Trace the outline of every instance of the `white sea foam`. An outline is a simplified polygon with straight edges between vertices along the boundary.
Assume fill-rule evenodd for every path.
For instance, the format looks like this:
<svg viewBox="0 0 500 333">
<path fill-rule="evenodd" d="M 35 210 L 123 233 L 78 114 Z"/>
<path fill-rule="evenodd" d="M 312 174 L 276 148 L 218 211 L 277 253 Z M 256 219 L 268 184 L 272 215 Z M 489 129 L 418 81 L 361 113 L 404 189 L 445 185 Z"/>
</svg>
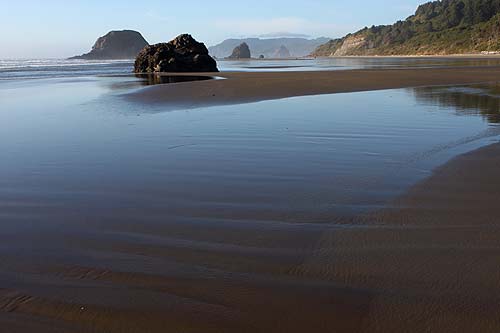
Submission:
<svg viewBox="0 0 500 333">
<path fill-rule="evenodd" d="M 86 76 L 91 76 L 103 74 L 123 74 L 132 72 L 133 64 L 133 60 L 94 61 L 80 60 L 56 59 L 0 59 L 0 80 L 25 79 L 61 77 Z"/>
<path fill-rule="evenodd" d="M 57 59 L 0 59 L 0 69 L 6 69 L 29 68 L 34 68 L 54 66 L 58 67 L 73 66 L 91 66 L 100 65 L 119 64 L 123 64 L 132 62 L 134 60 L 115 60 L 105 61 L 101 60 L 97 61 L 81 60 Z"/>
</svg>

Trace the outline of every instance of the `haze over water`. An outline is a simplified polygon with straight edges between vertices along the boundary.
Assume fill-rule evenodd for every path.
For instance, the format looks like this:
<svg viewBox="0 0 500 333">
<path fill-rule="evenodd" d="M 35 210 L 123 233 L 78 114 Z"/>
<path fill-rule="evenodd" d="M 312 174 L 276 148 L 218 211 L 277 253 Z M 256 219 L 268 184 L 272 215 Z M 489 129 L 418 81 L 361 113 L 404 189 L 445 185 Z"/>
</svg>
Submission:
<svg viewBox="0 0 500 333">
<path fill-rule="evenodd" d="M 248 60 L 236 61 L 218 60 L 218 66 L 221 71 L 301 71 L 338 70 L 381 68 L 432 68 L 462 66 L 492 66 L 500 64 L 500 58 L 484 58 L 480 59 L 470 58 L 430 58 L 426 57 L 420 58 L 385 58 L 328 58 L 285 60 Z M 41 78 L 70 77 L 105 75 L 116 75 L 129 74 L 133 72 L 133 60 L 113 61 L 94 61 L 51 59 L 0 59 L 0 80 L 15 80 Z"/>
</svg>

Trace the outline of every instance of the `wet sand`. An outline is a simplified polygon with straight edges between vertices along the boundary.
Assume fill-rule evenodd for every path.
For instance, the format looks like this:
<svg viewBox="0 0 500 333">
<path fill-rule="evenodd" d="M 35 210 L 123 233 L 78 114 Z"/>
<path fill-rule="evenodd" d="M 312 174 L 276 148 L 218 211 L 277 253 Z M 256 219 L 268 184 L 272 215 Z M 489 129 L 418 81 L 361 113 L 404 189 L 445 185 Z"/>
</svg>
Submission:
<svg viewBox="0 0 500 333">
<path fill-rule="evenodd" d="M 305 275 L 318 276 L 328 280 L 342 283 L 347 287 L 369 290 L 373 292 L 370 302 L 370 314 L 363 331 L 390 332 L 410 331 L 415 332 L 494 332 L 500 330 L 500 265 L 500 215 L 497 208 L 500 198 L 498 171 L 500 164 L 500 144 L 494 144 L 458 157 L 436 170 L 431 177 L 413 187 L 410 191 L 398 199 L 391 208 L 356 218 L 354 223 L 360 226 L 340 231 L 334 230 L 324 235 L 318 246 L 317 256 L 305 262 L 302 271 Z"/>
<path fill-rule="evenodd" d="M 346 220 L 334 225 L 297 225 L 284 223 L 247 225 L 201 225 L 191 224 L 134 225 L 121 220 L 113 232 L 106 230 L 107 235 L 73 238 L 65 243 L 66 247 L 92 258 L 81 265 L 62 261 L 46 262 L 37 260 L 36 253 L 28 260 L 16 254 L 1 257 L 1 271 L 19 276 L 18 283 L 0 291 L 0 325 L 9 332 L 330 332 L 497 332 L 500 328 L 500 265 L 500 215 L 497 208 L 500 191 L 498 172 L 500 165 L 500 143 L 460 156 L 436 170 L 434 174 L 397 200 L 391 208 Z"/>
<path fill-rule="evenodd" d="M 164 103 L 166 109 L 194 108 L 198 107 L 231 104 L 237 104 L 299 96 L 392 89 L 413 87 L 498 82 L 500 78 L 500 66 L 460 67 L 405 69 L 375 69 L 331 71 L 277 72 L 226 72 L 218 73 L 219 80 L 200 81 L 173 85 L 159 85 L 140 90 L 128 95 L 129 99 L 143 103 Z M 188 75 L 176 73 L 169 73 L 169 75 Z M 213 72 L 204 74 L 213 76 Z"/>
<path fill-rule="evenodd" d="M 417 185 L 384 210 L 347 218 L 332 217 L 332 224 L 266 222 L 247 223 L 242 221 L 203 223 L 187 220 L 183 224 L 145 219 L 143 223 L 111 216 L 99 221 L 81 220 L 82 232 L 67 235 L 64 230 L 51 230 L 35 234 L 4 233 L 0 263 L 0 326 L 7 332 L 342 332 L 498 332 L 500 328 L 500 214 L 496 207 L 500 193 L 500 143 L 458 157 L 436 170 L 432 176 Z M 181 105 L 198 105 L 236 103 L 301 95 L 429 85 L 488 82 L 498 80 L 499 68 L 474 69 L 390 70 L 378 70 L 322 73 L 222 73 L 229 79 L 150 87 L 130 97 L 151 102 L 174 101 Z M 33 244 L 41 252 L 15 251 L 16 244 Z"/>
</svg>

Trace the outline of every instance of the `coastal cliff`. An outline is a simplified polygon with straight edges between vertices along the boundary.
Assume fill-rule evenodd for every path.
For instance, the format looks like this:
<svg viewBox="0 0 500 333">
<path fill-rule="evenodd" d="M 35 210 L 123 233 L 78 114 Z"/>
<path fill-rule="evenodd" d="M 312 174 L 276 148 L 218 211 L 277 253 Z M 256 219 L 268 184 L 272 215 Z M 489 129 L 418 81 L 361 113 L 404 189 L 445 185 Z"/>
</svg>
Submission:
<svg viewBox="0 0 500 333">
<path fill-rule="evenodd" d="M 134 59 L 143 48 L 149 45 L 148 43 L 139 32 L 128 30 L 124 30 L 122 31 L 112 31 L 97 40 L 89 53 L 69 58 L 71 59 L 94 60 L 109 60 L 130 59 Z"/>
<path fill-rule="evenodd" d="M 388 25 L 367 27 L 357 32 L 338 39 L 334 39 L 318 47 L 311 55 L 316 56 L 363 56 L 386 55 L 440 55 L 478 53 L 493 53 L 500 52 L 500 0 L 441 0 L 427 3 L 419 6 L 415 14 L 403 21 L 399 21 L 392 25 Z"/>
</svg>

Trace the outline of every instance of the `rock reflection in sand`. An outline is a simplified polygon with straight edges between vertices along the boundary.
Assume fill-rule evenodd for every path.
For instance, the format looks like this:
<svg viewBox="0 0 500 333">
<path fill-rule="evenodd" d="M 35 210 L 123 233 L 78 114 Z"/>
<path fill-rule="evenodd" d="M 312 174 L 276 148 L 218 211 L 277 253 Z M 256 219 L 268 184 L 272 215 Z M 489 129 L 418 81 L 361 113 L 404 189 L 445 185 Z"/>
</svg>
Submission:
<svg viewBox="0 0 500 333">
<path fill-rule="evenodd" d="M 467 86 L 441 87 L 425 87 L 412 89 L 418 102 L 424 104 L 439 105 L 443 107 L 451 107 L 455 109 L 457 115 L 480 115 L 486 119 L 489 123 L 500 123 L 500 85 L 498 84 L 487 84 Z"/>
<path fill-rule="evenodd" d="M 211 76 L 191 75 L 179 75 L 157 74 L 135 74 L 135 76 L 141 80 L 140 82 L 144 85 L 150 85 L 167 84 L 187 82 L 198 81 L 202 81 L 214 79 L 215 78 Z"/>
</svg>

